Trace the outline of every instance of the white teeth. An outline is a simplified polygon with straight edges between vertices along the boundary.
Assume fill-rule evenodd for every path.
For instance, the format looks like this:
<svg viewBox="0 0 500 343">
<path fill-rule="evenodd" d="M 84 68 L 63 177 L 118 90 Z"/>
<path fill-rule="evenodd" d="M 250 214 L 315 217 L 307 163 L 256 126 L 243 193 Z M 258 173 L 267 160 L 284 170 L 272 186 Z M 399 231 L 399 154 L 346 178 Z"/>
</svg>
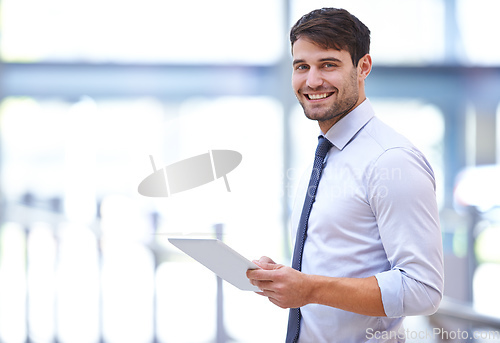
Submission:
<svg viewBox="0 0 500 343">
<path fill-rule="evenodd" d="M 321 94 L 308 94 L 308 97 L 312 100 L 322 99 L 328 97 L 329 94 L 328 93 L 325 93 Z"/>
</svg>

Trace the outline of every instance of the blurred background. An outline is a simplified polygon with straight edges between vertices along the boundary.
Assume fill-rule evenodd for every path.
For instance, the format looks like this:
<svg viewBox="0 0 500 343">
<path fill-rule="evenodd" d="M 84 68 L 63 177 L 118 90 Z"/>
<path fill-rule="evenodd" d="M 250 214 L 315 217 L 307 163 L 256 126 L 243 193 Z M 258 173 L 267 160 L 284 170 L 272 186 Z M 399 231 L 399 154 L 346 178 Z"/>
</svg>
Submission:
<svg viewBox="0 0 500 343">
<path fill-rule="evenodd" d="M 305 119 L 291 89 L 291 63 L 288 30 L 302 14 L 319 7 L 344 7 L 371 28 L 374 68 L 367 81 L 367 93 L 379 117 L 411 139 L 427 155 L 436 173 L 446 268 L 445 299 L 439 311 L 431 317 L 408 318 L 406 328 L 417 334 L 438 327 L 449 334 L 407 338 L 409 342 L 463 341 L 465 332 L 471 342 L 500 342 L 500 166 L 500 50 L 497 45 L 499 0 L 327 0 L 188 0 L 0 0 L 0 224 L 0 343 L 80 343 L 281 342 L 285 336 L 287 313 L 260 296 L 220 283 L 213 274 L 170 245 L 166 238 L 178 235 L 219 237 L 251 260 L 267 255 L 288 265 L 291 253 L 288 218 L 294 197 L 294 188 L 316 145 L 317 125 Z M 227 176 L 232 192 L 227 192 L 223 179 L 165 198 L 148 198 L 137 194 L 138 184 L 153 172 L 150 155 L 159 168 L 213 149 L 235 150 L 243 154 L 242 164 Z"/>
</svg>

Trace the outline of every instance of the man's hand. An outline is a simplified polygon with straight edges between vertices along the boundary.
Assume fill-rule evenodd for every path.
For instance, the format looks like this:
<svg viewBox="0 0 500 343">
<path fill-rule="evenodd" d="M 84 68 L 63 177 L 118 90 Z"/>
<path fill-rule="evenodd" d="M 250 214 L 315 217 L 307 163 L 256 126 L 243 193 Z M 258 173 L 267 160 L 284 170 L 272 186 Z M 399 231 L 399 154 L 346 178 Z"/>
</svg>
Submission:
<svg viewBox="0 0 500 343">
<path fill-rule="evenodd" d="M 273 303 L 282 308 L 297 308 L 312 303 L 325 305 L 364 315 L 375 316 L 386 316 L 377 279 L 373 276 L 364 278 L 345 278 L 311 275 L 300 272 L 292 268 L 276 263 L 268 257 L 263 257 L 257 261 L 252 261 L 262 269 L 247 270 L 247 276 L 253 284 L 262 290 L 258 294 L 265 296 Z"/>
<path fill-rule="evenodd" d="M 297 308 L 310 303 L 311 286 L 309 282 L 309 276 L 298 271 L 290 267 L 275 263 L 271 258 L 263 256 L 257 261 L 252 261 L 262 269 L 247 270 L 247 276 L 252 284 L 261 289 L 261 292 L 255 292 L 266 297 L 274 304 L 282 308 Z"/>
</svg>

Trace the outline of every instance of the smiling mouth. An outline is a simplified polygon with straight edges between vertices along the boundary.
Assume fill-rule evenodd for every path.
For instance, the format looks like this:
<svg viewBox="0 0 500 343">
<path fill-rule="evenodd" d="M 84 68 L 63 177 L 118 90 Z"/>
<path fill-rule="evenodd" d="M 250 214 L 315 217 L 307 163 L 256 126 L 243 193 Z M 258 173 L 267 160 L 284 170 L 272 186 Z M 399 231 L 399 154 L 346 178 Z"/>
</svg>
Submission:
<svg viewBox="0 0 500 343">
<path fill-rule="evenodd" d="M 320 100 L 325 99 L 329 97 L 334 93 L 332 92 L 330 93 L 312 94 L 305 94 L 306 98 L 310 100 Z"/>
</svg>

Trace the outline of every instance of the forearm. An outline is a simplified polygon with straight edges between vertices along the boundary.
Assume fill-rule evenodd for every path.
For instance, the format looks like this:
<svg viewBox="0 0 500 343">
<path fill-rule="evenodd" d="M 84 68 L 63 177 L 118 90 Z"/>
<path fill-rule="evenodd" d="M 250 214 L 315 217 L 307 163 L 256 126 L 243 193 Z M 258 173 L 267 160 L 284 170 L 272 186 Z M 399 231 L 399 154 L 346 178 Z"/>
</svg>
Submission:
<svg viewBox="0 0 500 343">
<path fill-rule="evenodd" d="M 311 275 L 307 275 L 307 286 L 310 290 L 308 303 L 315 303 L 335 307 L 347 311 L 370 316 L 386 316 L 383 305 L 380 291 L 377 280 L 374 276 L 366 278 L 341 278 Z"/>
<path fill-rule="evenodd" d="M 258 293 L 269 298 L 272 303 L 283 308 L 296 308 L 313 303 L 325 305 L 360 314 L 372 316 L 386 316 L 377 279 L 373 276 L 366 278 L 346 278 L 330 277 L 306 274 L 280 264 L 264 262 L 261 257 L 261 261 L 254 261 L 261 269 L 248 270 L 247 275 L 252 283 L 262 290 Z"/>
</svg>

